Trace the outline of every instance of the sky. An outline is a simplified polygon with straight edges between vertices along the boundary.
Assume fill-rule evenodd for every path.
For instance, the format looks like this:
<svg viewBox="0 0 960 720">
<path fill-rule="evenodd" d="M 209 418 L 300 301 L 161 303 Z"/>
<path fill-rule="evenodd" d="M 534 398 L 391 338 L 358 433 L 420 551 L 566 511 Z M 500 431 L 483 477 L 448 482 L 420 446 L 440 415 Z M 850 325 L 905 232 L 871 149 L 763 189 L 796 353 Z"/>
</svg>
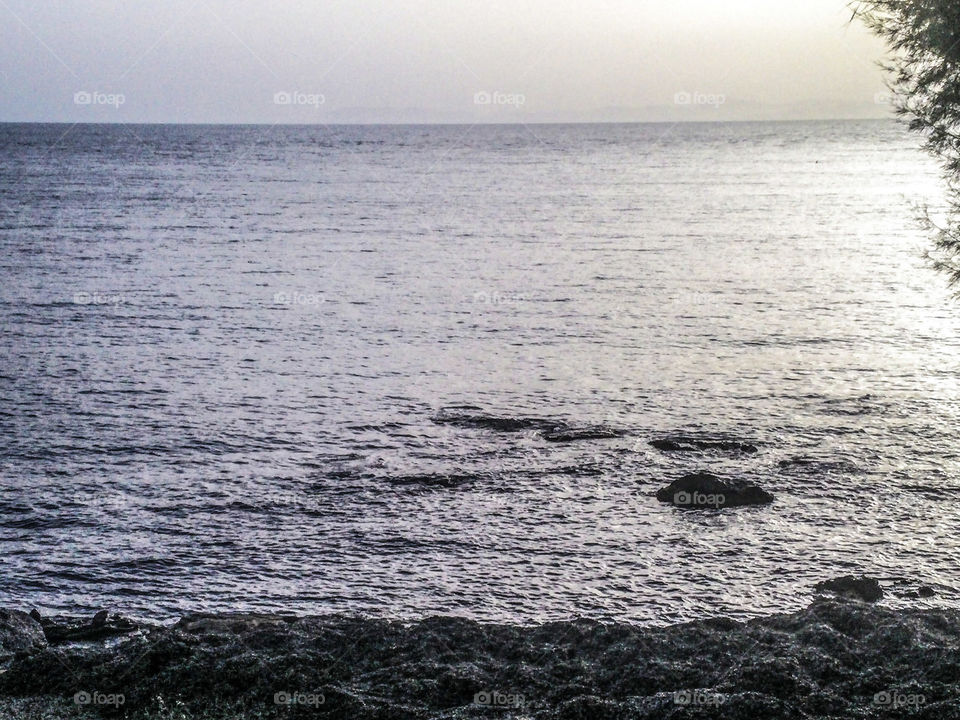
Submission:
<svg viewBox="0 0 960 720">
<path fill-rule="evenodd" d="M 693 121 L 888 117 L 890 110 L 879 62 L 885 46 L 852 18 L 846 0 L 493 0 L 279 0 L 272 2 L 245 0 L 0 0 L 0 121 L 224 123 Z"/>
</svg>

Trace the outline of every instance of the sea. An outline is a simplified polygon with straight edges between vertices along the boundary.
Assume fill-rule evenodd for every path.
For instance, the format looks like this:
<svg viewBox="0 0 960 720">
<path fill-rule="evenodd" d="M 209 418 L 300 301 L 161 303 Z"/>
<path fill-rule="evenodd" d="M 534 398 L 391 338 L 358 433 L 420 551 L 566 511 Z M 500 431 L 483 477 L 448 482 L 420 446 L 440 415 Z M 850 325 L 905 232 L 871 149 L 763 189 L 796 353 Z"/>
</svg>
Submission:
<svg viewBox="0 0 960 720">
<path fill-rule="evenodd" d="M 0 606 L 68 614 L 107 608 L 140 618 L 169 619 L 189 611 L 273 611 L 414 619 L 437 614 L 522 624 L 583 617 L 656 625 L 722 615 L 741 619 L 803 608 L 821 579 L 861 572 L 881 579 L 891 606 L 960 606 L 960 305 L 923 256 L 931 242 L 916 218 L 926 205 L 936 212 L 944 199 L 937 163 L 920 150 L 922 139 L 892 120 L 761 123 L 419 126 L 0 125 Z M 685 511 L 656 500 L 655 491 L 685 474 L 701 471 L 757 483 L 776 497 L 766 506 Z M 754 445 L 757 452 L 657 450 L 650 442 L 677 436 Z M 936 590 L 928 600 L 900 591 L 919 583 Z"/>
</svg>

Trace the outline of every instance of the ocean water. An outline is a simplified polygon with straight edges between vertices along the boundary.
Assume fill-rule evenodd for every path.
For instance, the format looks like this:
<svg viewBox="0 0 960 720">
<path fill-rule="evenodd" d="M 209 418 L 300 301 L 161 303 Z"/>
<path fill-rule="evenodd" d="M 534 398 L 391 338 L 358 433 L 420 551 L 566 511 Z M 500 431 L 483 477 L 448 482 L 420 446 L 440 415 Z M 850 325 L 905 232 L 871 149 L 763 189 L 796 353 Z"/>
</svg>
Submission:
<svg viewBox="0 0 960 720">
<path fill-rule="evenodd" d="M 937 167 L 894 121 L 748 124 L 420 127 L 0 126 L 0 605 L 72 612 L 108 607 L 143 617 L 169 618 L 186 610 L 250 609 L 408 617 L 445 613 L 515 623 L 583 615 L 658 624 L 719 614 L 744 617 L 800 608 L 818 580 L 852 571 L 881 577 L 895 605 L 900 580 L 935 585 L 933 604 L 960 605 L 960 483 L 956 431 L 960 423 L 960 308 L 921 257 L 926 242 L 914 219 L 916 202 L 939 202 Z M 658 503 L 651 493 L 681 475 L 698 470 L 754 480 L 777 496 L 768 507 L 686 513 Z M 755 443 L 756 454 L 660 452 L 649 441 L 679 433 Z M 550 425 L 617 430 L 617 437 L 551 442 Z"/>
</svg>

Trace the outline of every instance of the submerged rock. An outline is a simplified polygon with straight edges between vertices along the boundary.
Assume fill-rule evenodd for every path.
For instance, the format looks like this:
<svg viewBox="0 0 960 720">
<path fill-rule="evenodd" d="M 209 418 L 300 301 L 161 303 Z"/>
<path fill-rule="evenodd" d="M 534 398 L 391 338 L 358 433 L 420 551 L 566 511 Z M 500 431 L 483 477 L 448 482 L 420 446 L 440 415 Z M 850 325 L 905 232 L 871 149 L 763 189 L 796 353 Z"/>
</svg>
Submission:
<svg viewBox="0 0 960 720">
<path fill-rule="evenodd" d="M 47 647 L 47 642 L 42 627 L 31 615 L 18 611 L 0 609 L 0 660 L 7 658 L 18 653 L 27 653 Z"/>
<path fill-rule="evenodd" d="M 451 489 L 471 484 L 484 477 L 480 475 L 456 474 L 445 475 L 441 474 L 422 474 L 420 475 L 412 475 L 391 477 L 386 480 L 392 485 L 416 487 L 423 489 Z"/>
<path fill-rule="evenodd" d="M 525 431 L 538 431 L 543 438 L 550 442 L 572 442 L 582 440 L 615 438 L 623 436 L 624 432 L 602 425 L 594 425 L 578 426 L 557 418 L 545 418 L 525 416 L 501 416 L 485 414 L 470 406 L 464 406 L 456 408 L 444 408 L 431 418 L 434 423 L 474 429 L 481 429 L 507 433 L 515 433 Z"/>
<path fill-rule="evenodd" d="M 875 602 L 883 598 L 883 591 L 879 583 L 876 579 L 865 576 L 857 577 L 850 575 L 840 577 L 820 582 L 814 587 L 817 592 L 829 592 L 841 597 L 850 598 L 868 602 Z"/>
<path fill-rule="evenodd" d="M 898 597 L 910 599 L 928 599 L 937 596 L 937 589 L 928 584 L 924 584 L 912 579 L 895 579 L 889 590 L 892 594 Z"/>
<path fill-rule="evenodd" d="M 652 440 L 649 444 L 656 449 L 667 452 L 722 452 L 740 454 L 754 454 L 758 452 L 758 448 L 754 444 L 733 440 L 723 439 L 700 438 L 692 436 L 674 436 L 666 438 Z"/>
<path fill-rule="evenodd" d="M 600 439 L 610 439 L 623 436 L 623 432 L 604 426 L 574 427 L 566 425 L 560 425 L 544 431 L 540 434 L 544 439 L 550 442 L 572 442 L 581 440 Z"/>
<path fill-rule="evenodd" d="M 774 500 L 774 496 L 754 484 L 736 480 L 725 481 L 709 473 L 688 474 L 655 493 L 657 499 L 674 505 L 681 508 L 694 509 L 714 509 L 718 508 L 768 504 Z"/>
<path fill-rule="evenodd" d="M 465 428 L 482 429 L 511 433 L 532 429 L 542 429 L 552 425 L 556 422 L 541 418 L 517 416 L 497 416 L 476 412 L 469 405 L 462 408 L 443 409 L 431 418 L 433 422 L 439 424 L 452 425 Z"/>
<path fill-rule="evenodd" d="M 845 460 L 825 460 L 802 456 L 779 460 L 778 465 L 781 472 L 795 474 L 818 475 L 855 473 L 859 472 L 859 468 L 853 463 Z"/>
</svg>

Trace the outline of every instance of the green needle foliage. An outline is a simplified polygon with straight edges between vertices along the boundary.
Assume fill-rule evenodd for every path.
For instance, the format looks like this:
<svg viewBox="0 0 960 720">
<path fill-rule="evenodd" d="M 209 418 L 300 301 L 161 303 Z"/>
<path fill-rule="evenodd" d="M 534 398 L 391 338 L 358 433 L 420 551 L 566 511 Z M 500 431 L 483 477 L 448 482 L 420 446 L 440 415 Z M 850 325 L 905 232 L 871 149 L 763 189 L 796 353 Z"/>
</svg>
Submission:
<svg viewBox="0 0 960 720">
<path fill-rule="evenodd" d="M 891 51 L 891 59 L 883 65 L 890 74 L 890 84 L 897 113 L 908 120 L 911 129 L 923 133 L 926 148 L 943 162 L 952 200 L 946 224 L 936 224 L 925 210 L 922 220 L 934 237 L 935 251 L 930 254 L 934 267 L 947 273 L 953 286 L 960 285 L 960 0 L 859 0 L 851 4 L 854 15 L 886 41 Z"/>
</svg>

